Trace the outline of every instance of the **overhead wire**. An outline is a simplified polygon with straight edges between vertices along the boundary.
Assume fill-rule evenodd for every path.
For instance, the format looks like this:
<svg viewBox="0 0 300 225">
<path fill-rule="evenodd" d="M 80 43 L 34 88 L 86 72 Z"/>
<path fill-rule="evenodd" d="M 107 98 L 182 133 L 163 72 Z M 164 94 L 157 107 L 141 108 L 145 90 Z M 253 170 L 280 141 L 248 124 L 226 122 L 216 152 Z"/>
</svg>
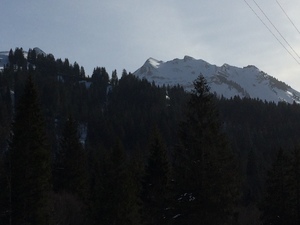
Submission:
<svg viewBox="0 0 300 225">
<path fill-rule="evenodd" d="M 295 24 L 288 15 L 280 3 L 276 0 L 276 1 L 278 5 L 289 20 L 299 34 L 300 34 L 300 32 L 298 28 L 297 28 Z"/>
<path fill-rule="evenodd" d="M 257 17 L 268 30 L 279 43 L 288 53 L 300 66 L 300 63 L 296 58 L 286 47 L 282 42 L 274 33 L 262 19 L 256 12 L 250 4 L 245 0 L 244 1 L 248 6 L 251 10 Z"/>
<path fill-rule="evenodd" d="M 277 32 L 285 42 L 300 60 L 300 57 L 296 51 L 294 49 L 285 38 L 273 23 L 262 9 L 255 0 L 252 1 L 255 3 L 255 4 L 263 14 L 265 17 Z"/>
</svg>

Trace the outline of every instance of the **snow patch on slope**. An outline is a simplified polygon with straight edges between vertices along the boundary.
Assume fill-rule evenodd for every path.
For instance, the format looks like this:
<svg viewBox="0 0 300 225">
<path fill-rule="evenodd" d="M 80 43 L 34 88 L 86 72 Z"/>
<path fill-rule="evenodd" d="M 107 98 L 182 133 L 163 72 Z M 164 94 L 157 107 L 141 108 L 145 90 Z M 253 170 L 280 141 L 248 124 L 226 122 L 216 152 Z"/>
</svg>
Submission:
<svg viewBox="0 0 300 225">
<path fill-rule="evenodd" d="M 277 103 L 283 101 L 290 103 L 295 102 L 300 103 L 300 93 L 284 83 L 265 73 L 252 65 L 241 68 L 225 64 L 221 66 L 217 66 L 200 59 L 195 59 L 189 56 L 184 56 L 184 59 L 177 59 L 165 62 L 150 58 L 145 63 L 141 68 L 133 73 L 138 77 L 147 79 L 151 82 L 153 81 L 158 85 L 175 85 L 179 84 L 189 91 L 193 88 L 193 81 L 201 74 L 205 77 L 208 83 L 211 88 L 211 92 L 215 93 L 226 98 L 230 98 L 236 96 L 252 98 L 256 98 Z"/>
</svg>

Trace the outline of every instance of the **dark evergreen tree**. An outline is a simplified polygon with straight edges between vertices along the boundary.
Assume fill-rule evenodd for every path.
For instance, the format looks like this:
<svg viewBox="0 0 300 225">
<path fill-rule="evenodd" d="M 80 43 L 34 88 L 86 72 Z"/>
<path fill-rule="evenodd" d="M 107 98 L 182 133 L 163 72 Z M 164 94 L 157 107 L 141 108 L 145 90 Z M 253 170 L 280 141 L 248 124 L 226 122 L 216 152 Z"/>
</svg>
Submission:
<svg viewBox="0 0 300 225">
<path fill-rule="evenodd" d="M 1 189 L 0 196 L 0 225 L 5 225 L 10 224 L 10 183 L 9 172 L 7 155 L 3 152 L 1 152 L 0 155 L 0 191 Z"/>
<path fill-rule="evenodd" d="M 121 77 L 124 77 L 128 75 L 127 71 L 124 69 L 123 69 Z"/>
<path fill-rule="evenodd" d="M 6 87 L 5 90 L 0 91 L 0 138 L 0 154 L 7 150 L 7 139 L 9 135 L 9 133 L 12 117 L 12 113 L 13 109 L 11 95 L 9 88 L 10 87 Z M 1 86 L 0 88 L 1 90 Z"/>
<path fill-rule="evenodd" d="M 300 149 L 298 145 L 297 147 L 295 147 L 292 153 L 291 162 L 289 166 L 287 181 L 288 187 L 288 191 L 290 198 L 289 204 L 290 210 L 290 216 L 291 224 L 300 224 Z"/>
<path fill-rule="evenodd" d="M 0 224 L 3 225 L 9 224 L 10 212 L 10 186 L 9 171 L 9 167 L 8 150 L 7 152 L 8 145 L 7 140 L 9 136 L 10 127 L 11 123 L 12 115 L 12 104 L 9 87 L 7 86 L 4 90 L 0 90 L 0 148 L 0 191 L 1 189 L 0 196 Z"/>
<path fill-rule="evenodd" d="M 27 81 L 23 94 L 19 102 L 13 126 L 10 148 L 11 176 L 11 220 L 13 225 L 25 224 L 48 225 L 50 222 L 50 215 L 49 192 L 51 188 L 50 179 L 51 181 L 50 156 L 50 151 L 48 147 L 44 128 L 43 117 L 38 102 L 38 95 L 32 79 L 30 76 Z"/>
<path fill-rule="evenodd" d="M 66 224 L 86 224 L 88 220 L 88 214 L 87 209 L 89 197 L 88 194 L 88 182 L 87 159 L 86 153 L 81 143 L 80 144 L 76 121 L 70 116 L 65 123 L 60 141 L 60 146 L 55 158 L 54 177 L 54 188 L 57 194 L 56 201 L 54 213 L 54 218 L 55 222 L 63 225 Z M 65 215 L 60 214 L 63 209 Z M 68 207 L 68 209 L 64 208 Z"/>
<path fill-rule="evenodd" d="M 88 187 L 87 186 L 87 158 L 86 153 L 79 139 L 78 131 L 76 123 L 71 116 L 66 121 L 60 141 L 60 147 L 58 152 L 56 156 L 55 177 L 55 189 L 58 191 L 64 191 L 72 194 L 82 200 L 86 200 Z"/>
<path fill-rule="evenodd" d="M 70 70 L 70 64 L 68 58 L 65 58 L 64 62 L 63 63 L 63 73 L 66 75 L 71 75 L 69 74 Z"/>
<path fill-rule="evenodd" d="M 14 53 L 12 49 L 10 49 L 8 58 L 9 60 L 10 65 L 14 65 L 15 63 Z"/>
<path fill-rule="evenodd" d="M 109 76 L 104 67 L 100 68 L 101 67 L 98 67 L 94 69 L 94 70 L 91 78 L 92 84 L 90 88 L 91 95 L 91 99 L 93 102 L 94 106 L 98 106 L 103 107 L 104 102 L 107 100 L 107 89 L 109 82 Z"/>
<path fill-rule="evenodd" d="M 232 223 L 234 211 L 239 195 L 239 175 L 237 171 L 237 165 L 235 161 L 234 156 L 221 129 L 213 95 L 209 93 L 209 88 L 206 81 L 201 74 L 194 82 L 194 89 L 191 94 L 187 107 L 186 116 L 186 121 L 182 123 L 180 133 L 182 146 L 175 155 L 176 159 L 175 165 L 176 171 L 179 195 L 177 198 L 179 201 L 178 205 L 180 217 L 176 220 L 180 223 L 199 224 L 221 224 Z"/>
<path fill-rule="evenodd" d="M 28 51 L 27 61 L 32 64 L 35 65 L 36 63 L 36 57 L 37 59 L 36 51 L 33 49 L 32 51 L 31 47 Z"/>
<path fill-rule="evenodd" d="M 160 134 L 157 128 L 156 128 L 152 135 L 149 148 L 150 152 L 145 170 L 144 185 L 143 192 L 144 212 L 145 218 L 145 224 L 165 224 L 168 219 L 166 215 L 166 210 L 170 205 L 170 197 L 171 173 L 169 160 L 168 160 L 166 147 Z"/>
<path fill-rule="evenodd" d="M 27 68 L 27 61 L 24 56 L 24 53 L 22 48 L 16 48 L 14 53 L 14 57 L 16 65 L 17 65 L 18 69 L 22 69 L 21 68 L 24 70 L 28 69 Z"/>
<path fill-rule="evenodd" d="M 72 76 L 74 76 L 78 78 L 80 77 L 80 67 L 78 63 L 76 62 L 74 62 L 73 67 L 73 71 Z"/>
<path fill-rule="evenodd" d="M 115 224 L 120 224 L 129 225 L 134 224 L 139 225 L 141 220 L 139 209 L 139 195 L 136 183 L 129 169 L 127 158 L 122 145 L 120 141 L 117 140 L 111 152 L 107 154 L 101 155 L 102 159 L 95 160 L 94 170 L 97 171 L 93 182 L 94 184 L 92 190 L 93 220 L 95 224 L 102 224 L 106 225 Z"/>
<path fill-rule="evenodd" d="M 251 150 L 248 155 L 247 159 L 246 172 L 246 183 L 245 185 L 247 190 L 245 190 L 244 202 L 247 206 L 251 203 L 256 202 L 261 198 L 260 194 L 262 193 L 262 189 L 261 184 L 262 184 L 258 166 L 257 163 L 257 158 L 255 154 L 254 150 Z"/>
<path fill-rule="evenodd" d="M 112 194 L 110 203 L 112 207 L 110 212 L 112 217 L 112 221 L 108 224 L 122 224 L 126 225 L 140 224 L 141 219 L 139 209 L 139 194 L 136 188 L 137 187 L 129 170 L 127 157 L 121 142 L 117 140 L 112 150 L 110 158 L 111 162 L 111 177 L 109 183 L 111 184 L 107 187 L 112 191 L 108 191 Z"/>
<path fill-rule="evenodd" d="M 80 78 L 85 78 L 85 71 L 83 66 L 81 66 L 80 69 Z"/>
<path fill-rule="evenodd" d="M 112 74 L 111 78 L 110 83 L 112 86 L 113 87 L 117 86 L 118 84 L 118 79 L 117 72 L 115 69 L 112 73 Z"/>
<path fill-rule="evenodd" d="M 262 204 L 261 210 L 262 210 L 262 217 L 263 224 L 279 224 L 277 225 L 286 224 L 291 224 L 291 219 L 290 215 L 291 213 L 289 204 L 290 201 L 288 183 L 288 159 L 286 155 L 281 148 L 278 152 L 277 157 L 273 164 L 271 169 L 268 173 L 266 184 L 267 185 L 266 190 L 265 198 Z"/>
</svg>

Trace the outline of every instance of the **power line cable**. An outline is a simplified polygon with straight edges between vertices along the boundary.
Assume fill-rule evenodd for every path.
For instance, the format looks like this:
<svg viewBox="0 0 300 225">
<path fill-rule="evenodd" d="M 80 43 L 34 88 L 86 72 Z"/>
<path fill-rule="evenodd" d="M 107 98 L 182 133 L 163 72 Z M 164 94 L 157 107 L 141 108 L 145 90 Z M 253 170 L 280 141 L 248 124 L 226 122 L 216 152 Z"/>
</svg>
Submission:
<svg viewBox="0 0 300 225">
<path fill-rule="evenodd" d="M 286 12 L 280 3 L 276 0 L 277 3 L 286 16 L 294 27 L 299 34 L 300 34 L 300 31 L 299 30 L 291 19 Z"/>
<path fill-rule="evenodd" d="M 300 57 L 296 51 L 294 49 L 284 37 L 281 33 L 272 22 L 262 9 L 257 3 L 255 0 L 253 0 L 253 1 L 259 9 L 270 23 L 277 32 L 285 42 L 290 48 L 297 56 L 300 60 Z"/>
<path fill-rule="evenodd" d="M 244 0 L 244 1 L 248 6 L 251 10 L 257 17 L 268 30 L 279 43 L 297 63 L 300 65 L 300 63 L 295 57 L 284 45 L 277 37 L 267 25 L 260 17 L 251 6 L 246 0 Z"/>
</svg>

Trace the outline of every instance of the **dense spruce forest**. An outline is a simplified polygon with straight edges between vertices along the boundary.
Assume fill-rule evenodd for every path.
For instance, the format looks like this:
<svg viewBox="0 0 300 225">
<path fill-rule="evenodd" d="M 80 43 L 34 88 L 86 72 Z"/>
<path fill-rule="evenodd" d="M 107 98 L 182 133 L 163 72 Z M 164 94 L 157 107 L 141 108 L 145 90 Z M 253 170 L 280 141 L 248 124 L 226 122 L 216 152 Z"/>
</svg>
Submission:
<svg viewBox="0 0 300 225">
<path fill-rule="evenodd" d="M 91 76 L 86 75 L 83 67 L 76 62 L 72 64 L 67 60 L 55 59 L 52 54 L 44 55 L 30 49 L 26 58 L 22 48 L 9 51 L 9 62 L 0 74 L 0 224 L 68 225 L 121 224 L 203 224 L 207 225 L 234 224 L 300 224 L 300 149 L 299 145 L 300 123 L 300 105 L 295 104 L 264 102 L 258 99 L 217 98 L 210 92 L 207 82 L 201 75 L 194 81 L 194 91 L 187 93 L 179 86 L 158 86 L 145 80 L 141 80 L 125 70 L 119 76 L 115 70 L 110 75 L 103 66 L 95 68 Z"/>
</svg>

